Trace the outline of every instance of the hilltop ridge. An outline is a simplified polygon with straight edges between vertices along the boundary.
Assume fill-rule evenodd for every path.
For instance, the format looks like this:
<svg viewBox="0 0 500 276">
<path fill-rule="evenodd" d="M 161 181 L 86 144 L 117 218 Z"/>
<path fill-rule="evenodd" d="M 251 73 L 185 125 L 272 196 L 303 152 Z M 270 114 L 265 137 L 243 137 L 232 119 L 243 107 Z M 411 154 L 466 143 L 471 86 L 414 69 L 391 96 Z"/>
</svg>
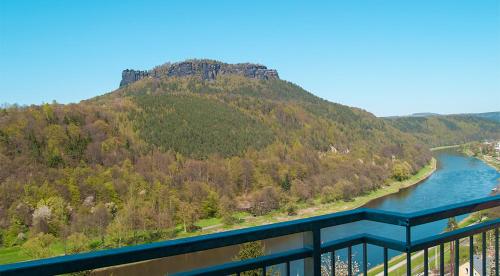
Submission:
<svg viewBox="0 0 500 276">
<path fill-rule="evenodd" d="M 266 66 L 252 63 L 244 63 L 230 64 L 212 60 L 187 60 L 182 62 L 170 63 L 166 63 L 162 65 L 146 71 L 127 69 L 122 71 L 122 79 L 119 86 L 122 87 L 129 84 L 148 77 L 159 79 L 160 78 L 182 77 L 191 76 L 200 77 L 201 80 L 215 80 L 220 75 L 240 75 L 249 78 L 265 80 L 272 79 L 280 79 L 277 71 L 273 69 L 268 69 Z"/>
</svg>

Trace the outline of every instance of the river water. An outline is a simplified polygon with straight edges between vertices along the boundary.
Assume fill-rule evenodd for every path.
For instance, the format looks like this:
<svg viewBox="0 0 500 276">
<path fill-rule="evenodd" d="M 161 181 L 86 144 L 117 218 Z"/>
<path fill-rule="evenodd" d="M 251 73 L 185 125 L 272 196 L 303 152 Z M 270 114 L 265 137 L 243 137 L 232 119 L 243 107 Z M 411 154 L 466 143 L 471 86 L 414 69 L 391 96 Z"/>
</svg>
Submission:
<svg viewBox="0 0 500 276">
<path fill-rule="evenodd" d="M 369 202 L 365 207 L 390 211 L 405 212 L 412 212 L 472 200 L 490 195 L 492 189 L 498 185 L 500 173 L 480 160 L 463 155 L 453 150 L 435 151 L 435 156 L 438 161 L 438 167 L 434 174 L 419 184 L 390 195 Z M 391 226 L 379 223 L 362 221 L 348 225 L 327 229 L 322 233 L 329 239 L 336 239 L 346 235 L 366 232 L 394 239 L 405 240 L 405 227 Z M 412 228 L 412 240 L 420 239 L 440 233 L 446 228 L 447 219 Z M 383 259 L 382 248 L 374 246 L 368 246 L 368 254 L 369 267 L 382 263 Z M 353 251 L 357 258 L 362 253 L 359 247 Z M 394 256 L 401 253 L 389 251 L 389 255 Z M 457 220 L 462 220 L 465 216 L 457 217 Z"/>
<path fill-rule="evenodd" d="M 365 207 L 398 212 L 412 212 L 470 200 L 488 196 L 493 188 L 498 184 L 500 173 L 480 160 L 462 155 L 453 150 L 436 151 L 434 154 L 438 162 L 438 167 L 434 174 L 419 184 L 390 195 L 371 201 Z M 162 275 L 168 273 L 230 261 L 239 249 L 233 246 L 170 258 L 154 260 L 130 266 L 126 269 L 118 269 L 114 271 L 114 275 L 129 275 L 133 274 Z M 403 227 L 386 225 L 379 223 L 362 221 L 354 223 L 328 228 L 322 230 L 322 242 L 349 236 L 360 233 L 369 233 L 394 239 L 404 240 L 405 232 Z M 302 247 L 302 235 L 292 235 L 264 241 L 267 254 L 274 253 L 289 249 Z M 412 239 L 419 239 L 442 232 L 446 226 L 447 220 L 443 220 L 412 228 Z M 368 267 L 376 266 L 383 261 L 382 248 L 368 245 Z M 292 262 L 292 275 L 303 275 L 303 261 Z M 361 245 L 353 248 L 354 259 L 361 263 Z M 345 259 L 347 250 L 339 250 L 336 254 Z M 390 257 L 402 253 L 389 251 Z M 281 270 L 283 267 L 275 267 L 274 270 Z M 457 218 L 462 220 L 464 216 Z"/>
</svg>

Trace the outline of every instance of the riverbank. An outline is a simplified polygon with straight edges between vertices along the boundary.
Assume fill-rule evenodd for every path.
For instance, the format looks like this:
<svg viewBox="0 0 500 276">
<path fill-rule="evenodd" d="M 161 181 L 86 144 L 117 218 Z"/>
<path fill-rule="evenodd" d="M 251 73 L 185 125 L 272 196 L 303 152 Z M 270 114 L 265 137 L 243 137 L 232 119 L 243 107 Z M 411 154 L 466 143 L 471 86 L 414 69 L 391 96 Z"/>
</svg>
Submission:
<svg viewBox="0 0 500 276">
<path fill-rule="evenodd" d="M 294 216 L 288 216 L 285 212 L 275 211 L 263 216 L 256 217 L 250 216 L 244 217 L 244 221 L 235 225 L 229 227 L 222 224 L 217 224 L 218 220 L 211 219 L 212 226 L 203 221 L 202 231 L 187 234 L 187 233 L 180 234 L 179 237 L 185 237 L 224 231 L 262 225 L 285 221 L 311 217 L 321 215 L 354 209 L 364 206 L 369 202 L 375 199 L 381 198 L 385 196 L 399 192 L 401 189 L 405 189 L 420 183 L 429 177 L 437 169 L 437 160 L 433 157 L 430 163 L 410 178 L 404 181 L 394 181 L 382 188 L 364 195 L 357 197 L 350 201 L 338 201 L 331 203 L 320 203 L 319 198 L 312 204 L 307 205 L 303 204 L 298 206 L 298 213 Z"/>
<path fill-rule="evenodd" d="M 461 145 L 462 149 L 459 151 L 466 155 L 470 157 L 476 158 L 482 161 L 488 165 L 492 167 L 498 171 L 500 171 L 500 161 L 493 157 L 494 156 L 486 155 L 482 155 L 484 154 L 479 155 L 475 155 L 470 149 L 466 147 L 468 144 Z"/>
<path fill-rule="evenodd" d="M 447 149 L 458 148 L 463 145 L 459 144 L 457 144 L 455 145 L 442 146 L 431 148 L 430 149 L 431 151 L 435 151 Z"/>
<path fill-rule="evenodd" d="M 497 160 L 491 156 L 487 155 L 482 155 L 480 156 L 475 156 L 475 158 L 479 159 L 484 162 L 498 171 L 500 171 L 500 161 Z"/>
</svg>

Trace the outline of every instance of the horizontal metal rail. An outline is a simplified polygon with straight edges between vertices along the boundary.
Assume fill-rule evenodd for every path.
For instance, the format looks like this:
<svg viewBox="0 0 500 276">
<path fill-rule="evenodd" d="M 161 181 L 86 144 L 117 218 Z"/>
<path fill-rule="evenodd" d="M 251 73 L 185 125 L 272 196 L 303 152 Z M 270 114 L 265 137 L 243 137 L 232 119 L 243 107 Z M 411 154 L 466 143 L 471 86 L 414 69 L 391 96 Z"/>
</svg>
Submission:
<svg viewBox="0 0 500 276">
<path fill-rule="evenodd" d="M 273 254 L 246 260 L 232 262 L 221 265 L 220 266 L 204 268 L 188 272 L 184 272 L 175 274 L 175 276 L 207 275 L 212 275 L 216 276 L 234 274 L 243 271 L 247 271 L 252 270 L 296 260 L 307 258 L 312 256 L 313 249 L 309 248 L 303 248 L 286 251 L 282 253 Z"/>
<path fill-rule="evenodd" d="M 477 234 L 486 232 L 486 231 L 498 228 L 500 225 L 500 219 L 496 219 L 482 223 L 462 228 L 449 232 L 445 232 L 437 235 L 412 242 L 412 244 L 410 252 L 414 252 L 438 245 L 442 243 L 450 242 L 454 241 L 458 239 L 465 238 Z"/>
<path fill-rule="evenodd" d="M 329 252 L 359 244 L 371 244 L 383 247 L 386 259 L 387 249 L 410 253 L 474 234 L 497 228 L 500 222 L 495 220 L 446 233 L 440 234 L 430 238 L 411 242 L 411 227 L 451 217 L 500 206 L 500 195 L 470 201 L 412 213 L 403 213 L 383 211 L 364 208 L 309 218 L 236 230 L 182 239 L 158 242 L 141 245 L 50 258 L 4 265 L 0 265 L 0 275 L 53 275 L 101 268 L 190 253 L 217 248 L 300 233 L 312 233 L 311 243 L 304 248 L 266 256 L 245 261 L 229 263 L 202 270 L 198 270 L 186 275 L 211 275 L 212 271 L 219 273 L 234 273 L 260 267 L 265 270 L 266 266 L 297 259 L 312 258 L 314 268 L 310 274 L 318 274 L 321 254 Z M 335 240 L 321 244 L 320 229 L 356 222 L 361 220 L 371 221 L 406 227 L 406 241 L 398 241 L 372 235 L 368 233 Z M 411 257 L 406 265 L 411 269 Z"/>
</svg>

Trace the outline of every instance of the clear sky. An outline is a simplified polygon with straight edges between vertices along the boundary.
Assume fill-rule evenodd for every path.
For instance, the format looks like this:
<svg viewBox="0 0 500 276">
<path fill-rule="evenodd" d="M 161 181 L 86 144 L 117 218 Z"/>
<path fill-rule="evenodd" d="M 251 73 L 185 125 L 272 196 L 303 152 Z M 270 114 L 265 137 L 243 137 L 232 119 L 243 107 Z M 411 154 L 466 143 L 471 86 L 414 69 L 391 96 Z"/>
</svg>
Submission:
<svg viewBox="0 0 500 276">
<path fill-rule="evenodd" d="M 57 101 L 62 103 L 75 102 L 114 90 L 118 86 L 123 68 L 148 69 L 168 61 L 181 61 L 188 58 L 211 58 L 231 63 L 240 62 L 257 62 L 278 70 L 281 78 L 294 82 L 317 95 L 331 101 L 363 108 L 380 116 L 408 114 L 418 112 L 453 113 L 500 111 L 500 1 L 490 0 L 475 1 L 471 0 L 403 0 L 285 1 L 136 1 L 44 1 L 0 0 L 0 102 L 27 104 Z"/>
</svg>

